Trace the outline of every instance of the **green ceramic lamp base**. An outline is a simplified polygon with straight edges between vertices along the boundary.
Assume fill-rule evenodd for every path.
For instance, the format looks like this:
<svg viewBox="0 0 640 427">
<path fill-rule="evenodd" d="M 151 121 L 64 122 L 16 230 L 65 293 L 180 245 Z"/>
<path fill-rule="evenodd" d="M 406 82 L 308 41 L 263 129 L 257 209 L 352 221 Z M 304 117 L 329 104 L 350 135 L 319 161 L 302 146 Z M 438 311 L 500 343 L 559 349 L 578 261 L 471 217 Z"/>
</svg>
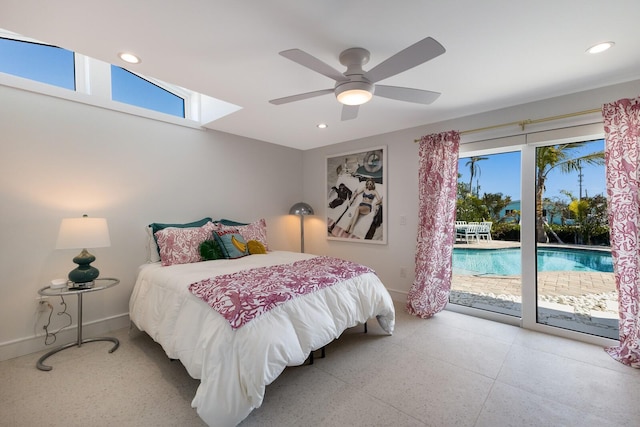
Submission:
<svg viewBox="0 0 640 427">
<path fill-rule="evenodd" d="M 74 263 L 78 264 L 78 267 L 70 272 L 68 276 L 69 280 L 76 285 L 82 285 L 85 287 L 91 287 L 84 284 L 93 284 L 93 282 L 99 275 L 99 270 L 89 264 L 95 260 L 95 257 L 84 248 L 79 255 L 73 258 Z"/>
</svg>

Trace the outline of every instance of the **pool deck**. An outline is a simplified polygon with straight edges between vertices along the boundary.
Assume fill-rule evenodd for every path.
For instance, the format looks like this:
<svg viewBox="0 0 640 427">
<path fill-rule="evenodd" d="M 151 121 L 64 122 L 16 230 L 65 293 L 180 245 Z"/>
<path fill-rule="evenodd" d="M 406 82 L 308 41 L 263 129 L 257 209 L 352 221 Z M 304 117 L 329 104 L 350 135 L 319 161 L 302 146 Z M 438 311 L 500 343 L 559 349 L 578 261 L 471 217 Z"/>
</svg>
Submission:
<svg viewBox="0 0 640 427">
<path fill-rule="evenodd" d="M 539 322 L 617 339 L 618 319 L 618 306 L 615 282 L 613 273 L 595 272 L 554 271 L 550 272 L 538 272 L 538 290 Z M 521 276 L 492 276 L 486 275 L 478 276 L 453 274 L 450 302 L 458 304 L 519 316 L 521 299 Z M 521 243 L 494 240 L 469 243 L 456 243 L 454 247 L 462 249 L 496 249 L 519 248 Z M 578 245 L 550 245 L 539 246 L 571 248 L 586 248 Z M 590 248 L 588 249 L 609 250 L 609 248 Z"/>
<path fill-rule="evenodd" d="M 612 292 L 616 290 L 614 278 L 612 273 L 591 272 L 538 272 L 538 295 L 557 296 L 581 296 L 591 294 L 599 294 Z M 497 295 L 501 294 L 521 296 L 521 276 L 482 276 L 454 275 L 455 290 L 473 293 L 491 293 Z M 454 248 L 483 249 L 496 249 L 519 248 L 520 242 L 492 240 L 475 243 L 456 243 Z M 585 246 L 573 245 L 563 245 L 545 244 L 539 246 L 550 247 L 575 248 L 585 249 Z M 609 248 L 589 246 L 589 249 L 602 250 L 609 250 Z"/>
</svg>

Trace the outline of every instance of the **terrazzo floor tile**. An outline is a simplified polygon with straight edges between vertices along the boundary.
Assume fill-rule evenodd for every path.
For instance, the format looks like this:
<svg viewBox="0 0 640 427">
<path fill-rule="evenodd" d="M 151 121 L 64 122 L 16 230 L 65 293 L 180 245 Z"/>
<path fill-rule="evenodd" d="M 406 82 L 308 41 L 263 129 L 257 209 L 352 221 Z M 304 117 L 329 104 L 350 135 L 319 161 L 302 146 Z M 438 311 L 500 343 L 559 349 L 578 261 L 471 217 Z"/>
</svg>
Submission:
<svg viewBox="0 0 640 427">
<path fill-rule="evenodd" d="M 373 318 L 368 323 L 370 333 L 364 334 L 362 325 L 349 329 L 339 339 L 327 345 L 325 358 L 316 357 L 314 364 L 287 368 L 266 390 L 264 403 L 242 422 L 242 426 L 423 426 L 635 426 L 640 425 L 640 371 L 615 362 L 599 347 L 447 311 L 442 312 L 430 319 L 420 319 L 404 312 L 403 304 L 396 303 L 396 329 L 392 337 L 385 334 Z M 44 351 L 0 362 L 0 427 L 63 426 L 172 426 L 201 427 L 205 425 L 190 405 L 200 381 L 190 377 L 180 362 L 169 360 L 160 346 L 144 333 L 126 328 L 108 333 L 122 342 L 116 352 L 108 353 L 112 343 L 98 342 L 62 351 L 46 361 L 54 370 L 47 372 L 39 371 L 34 365 Z"/>
</svg>

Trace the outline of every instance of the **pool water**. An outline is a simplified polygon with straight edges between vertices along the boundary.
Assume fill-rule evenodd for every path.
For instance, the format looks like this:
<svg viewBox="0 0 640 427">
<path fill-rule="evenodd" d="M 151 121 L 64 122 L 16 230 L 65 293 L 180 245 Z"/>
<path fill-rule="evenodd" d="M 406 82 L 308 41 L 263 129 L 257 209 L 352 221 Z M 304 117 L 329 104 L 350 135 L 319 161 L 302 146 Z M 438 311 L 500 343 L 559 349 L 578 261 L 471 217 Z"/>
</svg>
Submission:
<svg viewBox="0 0 640 427">
<path fill-rule="evenodd" d="M 521 270 L 520 248 L 506 249 L 453 249 L 453 269 L 455 274 L 480 275 L 521 275 Z M 602 251 L 556 248 L 537 248 L 537 265 L 538 271 L 568 271 L 591 272 L 613 272 L 613 264 L 610 252 Z"/>
</svg>

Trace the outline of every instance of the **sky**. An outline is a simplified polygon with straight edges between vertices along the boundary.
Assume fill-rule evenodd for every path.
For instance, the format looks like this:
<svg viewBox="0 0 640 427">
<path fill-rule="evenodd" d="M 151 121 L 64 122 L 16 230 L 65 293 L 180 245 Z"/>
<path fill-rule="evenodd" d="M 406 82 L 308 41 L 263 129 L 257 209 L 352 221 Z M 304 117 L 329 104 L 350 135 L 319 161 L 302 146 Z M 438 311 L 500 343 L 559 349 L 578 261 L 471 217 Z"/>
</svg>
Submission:
<svg viewBox="0 0 640 427">
<path fill-rule="evenodd" d="M 474 177 L 473 189 L 475 189 L 477 177 L 479 180 L 481 198 L 484 193 L 501 193 L 505 196 L 511 196 L 511 200 L 520 200 L 520 188 L 521 184 L 520 169 L 520 151 L 507 153 L 482 156 L 489 159 L 476 162 L 480 170 L 479 176 Z M 560 172 L 557 168 L 549 172 L 544 196 L 548 198 L 559 197 L 568 202 L 567 197 L 560 193 L 561 189 L 568 191 L 577 198 L 579 194 L 579 181 L 577 171 L 568 174 Z M 591 197 L 599 194 L 606 195 L 605 176 L 605 170 L 604 165 L 600 166 L 585 165 L 583 168 L 582 195 Z M 575 150 L 576 157 L 590 153 L 604 150 L 604 140 L 598 140 L 586 144 L 579 150 Z M 470 176 L 468 161 L 470 157 L 461 157 L 458 164 L 458 169 L 461 174 L 459 181 L 468 184 Z"/>
</svg>

